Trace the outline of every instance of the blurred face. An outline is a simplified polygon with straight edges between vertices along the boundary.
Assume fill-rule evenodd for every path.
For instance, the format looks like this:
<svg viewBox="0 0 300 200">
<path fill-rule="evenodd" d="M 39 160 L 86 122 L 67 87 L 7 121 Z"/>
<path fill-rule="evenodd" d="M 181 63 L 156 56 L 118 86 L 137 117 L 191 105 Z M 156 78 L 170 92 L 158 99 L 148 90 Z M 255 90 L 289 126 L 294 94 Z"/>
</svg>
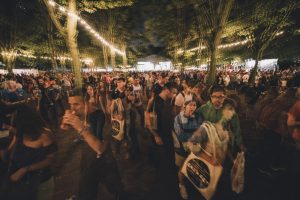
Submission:
<svg viewBox="0 0 300 200">
<path fill-rule="evenodd" d="M 7 86 L 9 90 L 13 90 L 16 89 L 16 82 L 12 80 L 8 80 L 10 81 L 7 81 Z"/>
<path fill-rule="evenodd" d="M 44 83 L 44 87 L 46 87 L 46 88 L 50 86 L 51 84 L 51 82 L 49 81 L 45 81 Z"/>
<path fill-rule="evenodd" d="M 70 109 L 75 112 L 78 116 L 83 116 L 84 114 L 84 105 L 83 98 L 79 96 L 73 96 L 75 97 L 70 97 L 68 98 L 68 102 L 70 106 Z"/>
<path fill-rule="evenodd" d="M 137 79 L 135 79 L 133 83 L 135 84 L 133 85 L 138 85 L 139 84 L 139 80 Z"/>
<path fill-rule="evenodd" d="M 168 99 L 170 99 L 174 98 L 177 94 L 178 92 L 176 88 L 172 88 L 171 90 L 167 89 L 165 90 L 167 95 L 166 95 Z"/>
<path fill-rule="evenodd" d="M 40 85 L 43 85 L 44 84 L 44 80 L 43 79 L 39 79 L 38 81 Z"/>
<path fill-rule="evenodd" d="M 211 98 L 211 102 L 216 109 L 220 109 L 222 107 L 226 96 L 225 96 L 224 92 L 220 92 L 222 91 L 218 92 L 213 92 L 210 97 Z"/>
<path fill-rule="evenodd" d="M 197 95 L 201 92 L 200 91 L 198 87 L 194 87 L 192 90 L 192 93 Z"/>
<path fill-rule="evenodd" d="M 235 113 L 235 109 L 231 106 L 229 105 L 225 105 L 227 106 L 224 106 L 222 113 L 222 117 L 227 121 L 228 121 L 232 118 Z"/>
<path fill-rule="evenodd" d="M 193 115 L 196 109 L 196 102 L 194 101 L 192 101 L 188 103 L 185 107 L 185 113 L 188 117 L 189 116 Z"/>
<path fill-rule="evenodd" d="M 92 87 L 90 86 L 88 86 L 87 89 L 87 94 L 91 96 L 92 94 L 93 96 L 94 91 Z"/>
<path fill-rule="evenodd" d="M 102 82 L 100 82 L 99 86 L 101 91 L 104 91 L 105 87 L 104 83 Z"/>
<path fill-rule="evenodd" d="M 165 78 L 162 77 L 160 82 L 162 83 L 160 84 L 166 84 L 168 81 L 168 77 L 163 77 Z"/>
<path fill-rule="evenodd" d="M 188 94 L 191 93 L 192 89 L 192 88 L 186 85 L 184 89 L 186 91 L 184 92 Z"/>
<path fill-rule="evenodd" d="M 121 89 L 125 87 L 125 82 L 121 80 L 118 80 L 117 83 L 117 87 Z"/>
<path fill-rule="evenodd" d="M 128 92 L 127 97 L 129 101 L 134 101 L 135 97 L 134 97 L 133 93 L 129 93 Z"/>
</svg>

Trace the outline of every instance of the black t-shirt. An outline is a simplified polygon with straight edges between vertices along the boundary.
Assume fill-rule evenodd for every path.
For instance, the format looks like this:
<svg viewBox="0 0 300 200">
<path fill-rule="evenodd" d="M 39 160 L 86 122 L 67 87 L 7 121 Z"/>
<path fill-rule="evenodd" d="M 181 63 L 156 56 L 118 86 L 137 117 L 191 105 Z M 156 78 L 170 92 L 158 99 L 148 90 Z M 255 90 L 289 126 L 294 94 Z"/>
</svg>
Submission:
<svg viewBox="0 0 300 200">
<path fill-rule="evenodd" d="M 163 140 L 167 140 L 169 141 L 172 136 L 171 135 L 172 128 L 173 124 L 172 115 L 171 116 L 172 110 L 171 102 L 169 101 L 167 101 L 163 100 L 159 95 L 157 96 L 156 96 L 154 101 L 155 109 L 154 107 L 156 114 L 157 112 L 157 123 L 158 133 L 162 138 Z"/>
<path fill-rule="evenodd" d="M 111 97 L 114 101 L 114 99 L 121 98 L 121 99 L 125 98 L 125 91 L 122 92 L 117 89 L 114 89 L 111 94 Z"/>
<path fill-rule="evenodd" d="M 158 96 L 161 92 L 163 88 L 159 83 L 157 83 L 153 86 L 153 90 L 152 91 L 154 92 L 155 96 Z"/>
</svg>

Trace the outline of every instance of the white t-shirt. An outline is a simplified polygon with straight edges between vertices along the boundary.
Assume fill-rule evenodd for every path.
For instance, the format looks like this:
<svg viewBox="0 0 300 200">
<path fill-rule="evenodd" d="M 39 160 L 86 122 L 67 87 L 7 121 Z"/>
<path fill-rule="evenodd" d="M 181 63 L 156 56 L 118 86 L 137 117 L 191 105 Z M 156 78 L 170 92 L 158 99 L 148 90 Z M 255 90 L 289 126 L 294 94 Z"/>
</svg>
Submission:
<svg viewBox="0 0 300 200">
<path fill-rule="evenodd" d="M 193 96 L 192 94 L 184 94 L 184 95 L 181 93 L 180 93 L 176 96 L 175 101 L 175 105 L 178 106 L 182 107 L 184 104 L 184 102 L 192 100 Z"/>
<path fill-rule="evenodd" d="M 224 78 L 224 82 L 225 86 L 228 86 L 230 82 L 230 78 L 229 75 L 226 75 Z"/>
<path fill-rule="evenodd" d="M 247 74 L 245 74 L 242 78 L 243 82 L 246 83 L 247 83 L 249 79 L 249 75 Z"/>
<path fill-rule="evenodd" d="M 137 106 L 138 106 L 142 105 L 142 99 L 141 101 L 142 95 L 142 89 L 141 85 L 135 86 L 134 84 L 133 87 L 133 91 L 135 95 L 136 100 L 135 103 Z"/>
</svg>

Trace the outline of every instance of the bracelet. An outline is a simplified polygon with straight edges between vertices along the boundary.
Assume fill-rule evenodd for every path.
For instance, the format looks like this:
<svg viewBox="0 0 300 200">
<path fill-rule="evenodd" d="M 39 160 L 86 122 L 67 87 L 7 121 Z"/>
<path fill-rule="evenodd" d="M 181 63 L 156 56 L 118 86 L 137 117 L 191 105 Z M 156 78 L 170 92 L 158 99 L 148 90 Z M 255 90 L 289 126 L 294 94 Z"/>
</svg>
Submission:
<svg viewBox="0 0 300 200">
<path fill-rule="evenodd" d="M 84 126 L 78 133 L 79 135 L 83 135 L 84 131 L 86 130 L 86 126 Z"/>
</svg>

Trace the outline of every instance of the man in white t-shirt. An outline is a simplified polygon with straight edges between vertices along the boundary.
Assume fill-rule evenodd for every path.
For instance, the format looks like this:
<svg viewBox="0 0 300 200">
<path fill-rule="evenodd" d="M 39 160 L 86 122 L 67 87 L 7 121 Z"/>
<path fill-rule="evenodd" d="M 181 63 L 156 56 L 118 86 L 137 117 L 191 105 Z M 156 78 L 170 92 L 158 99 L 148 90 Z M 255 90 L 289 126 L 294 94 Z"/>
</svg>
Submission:
<svg viewBox="0 0 300 200">
<path fill-rule="evenodd" d="M 230 78 L 229 74 L 226 73 L 223 77 L 223 81 L 225 86 L 227 87 L 228 86 L 230 82 Z"/>
<path fill-rule="evenodd" d="M 135 96 L 135 99 L 134 104 L 139 115 L 140 115 L 141 121 L 141 126 L 144 127 L 144 111 L 142 98 L 143 94 L 143 89 L 140 83 L 140 82 L 139 78 L 135 78 L 133 82 L 132 89 L 133 87 L 133 92 Z"/>
<path fill-rule="evenodd" d="M 244 83 L 248 83 L 249 78 L 249 74 L 247 73 L 245 73 L 242 77 L 243 84 Z"/>
<path fill-rule="evenodd" d="M 175 117 L 178 113 L 179 114 L 183 107 L 184 103 L 184 102 L 189 101 L 193 99 L 192 88 L 191 86 L 187 84 L 183 84 L 183 91 L 178 93 L 178 94 L 175 99 Z"/>
</svg>

